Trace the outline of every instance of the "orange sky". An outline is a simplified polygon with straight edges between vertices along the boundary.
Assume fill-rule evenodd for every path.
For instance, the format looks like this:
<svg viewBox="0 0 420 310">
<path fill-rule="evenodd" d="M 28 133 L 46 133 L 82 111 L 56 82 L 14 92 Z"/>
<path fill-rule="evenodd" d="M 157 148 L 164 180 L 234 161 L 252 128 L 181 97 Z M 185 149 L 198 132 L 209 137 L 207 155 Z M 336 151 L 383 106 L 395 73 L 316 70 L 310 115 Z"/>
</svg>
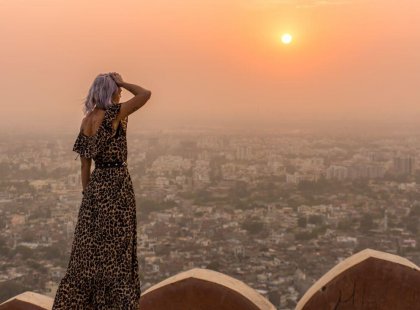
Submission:
<svg viewBox="0 0 420 310">
<path fill-rule="evenodd" d="M 260 126 L 302 119 L 329 120 L 420 120 L 420 27 L 420 1 L 416 0 L 322 0 L 181 0 L 156 0 L 147 2 L 132 0 L 111 1 L 107 0 L 28 0 L 0 1 L 0 53 L 2 110 L 7 116 L 0 125 L 3 130 L 60 131 L 72 133 L 78 130 L 82 114 L 81 103 L 97 73 L 118 71 L 127 82 L 137 83 L 153 91 L 152 98 L 146 106 L 130 117 L 132 130 L 175 126 L 237 124 L 245 126 Z M 295 38 L 290 46 L 280 44 L 279 35 L 289 31 Z M 131 96 L 123 92 L 122 102 Z"/>
</svg>

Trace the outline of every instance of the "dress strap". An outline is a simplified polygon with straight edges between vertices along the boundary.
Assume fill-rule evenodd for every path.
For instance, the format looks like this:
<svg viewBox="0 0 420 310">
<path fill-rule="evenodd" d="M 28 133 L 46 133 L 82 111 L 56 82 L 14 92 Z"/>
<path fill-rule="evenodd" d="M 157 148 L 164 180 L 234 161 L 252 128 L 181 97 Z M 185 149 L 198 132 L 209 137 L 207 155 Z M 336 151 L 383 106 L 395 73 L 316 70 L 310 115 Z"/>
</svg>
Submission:
<svg viewBox="0 0 420 310">
<path fill-rule="evenodd" d="M 83 134 L 82 130 L 80 130 L 74 143 L 73 147 L 73 151 L 77 152 L 81 156 L 88 158 L 94 158 L 97 154 L 101 152 L 107 141 L 109 139 L 113 137 L 116 131 L 112 127 L 112 122 L 116 117 L 120 110 L 121 105 L 118 103 L 114 103 L 105 110 L 105 114 L 101 124 L 98 129 L 96 134 L 92 136 L 87 136 Z M 75 159 L 77 159 L 77 155 Z"/>
<path fill-rule="evenodd" d="M 112 124 L 113 120 L 116 118 L 120 110 L 121 104 L 117 103 L 114 103 L 106 109 L 104 119 L 102 125 L 104 129 L 109 135 L 114 136 L 115 132 L 117 131 L 113 129 Z"/>
</svg>

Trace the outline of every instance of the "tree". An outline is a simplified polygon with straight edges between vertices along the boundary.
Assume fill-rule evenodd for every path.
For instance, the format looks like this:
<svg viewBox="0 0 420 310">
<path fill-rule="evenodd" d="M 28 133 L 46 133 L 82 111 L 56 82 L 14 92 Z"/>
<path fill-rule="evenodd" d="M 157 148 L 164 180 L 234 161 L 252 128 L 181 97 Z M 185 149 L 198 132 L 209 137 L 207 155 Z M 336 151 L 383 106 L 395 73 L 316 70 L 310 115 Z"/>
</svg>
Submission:
<svg viewBox="0 0 420 310">
<path fill-rule="evenodd" d="M 44 258 L 48 260 L 52 259 L 56 259 L 60 257 L 61 255 L 61 250 L 58 244 L 53 244 L 50 246 L 41 248 L 40 252 L 41 252 Z"/>
<path fill-rule="evenodd" d="M 0 237 L 0 257 L 3 256 L 10 258 L 9 256 L 10 254 L 10 250 L 7 246 L 6 238 L 1 236 Z"/>
<path fill-rule="evenodd" d="M 307 220 L 306 217 L 299 217 L 298 220 L 298 226 L 302 228 L 306 228 L 307 224 Z"/>
<path fill-rule="evenodd" d="M 197 190 L 194 195 L 194 204 L 204 204 L 210 201 L 212 196 L 210 192 L 204 189 L 199 189 L 201 190 Z"/>
<path fill-rule="evenodd" d="M 33 242 L 37 240 L 37 238 L 33 231 L 26 227 L 23 231 L 21 237 L 21 238 L 23 242 Z"/>
<path fill-rule="evenodd" d="M 321 215 L 317 215 L 314 214 L 310 215 L 308 219 L 308 223 L 316 225 L 320 225 L 322 224 L 324 220 L 323 221 L 323 216 Z"/>
<path fill-rule="evenodd" d="M 295 233 L 295 239 L 298 241 L 304 241 L 309 240 L 315 237 L 313 233 L 311 232 L 305 231 L 301 231 L 303 232 L 299 232 Z"/>
<path fill-rule="evenodd" d="M 47 273 L 48 269 L 44 266 L 36 261 L 32 259 L 31 259 L 27 261 L 27 265 L 33 269 L 39 272 L 40 273 Z"/>
<path fill-rule="evenodd" d="M 248 219 L 244 222 L 243 222 L 241 227 L 246 230 L 252 235 L 257 234 L 262 231 L 264 224 L 261 222 L 255 219 Z"/>
<path fill-rule="evenodd" d="M 248 191 L 246 182 L 242 181 L 236 181 L 234 186 L 229 190 L 229 197 L 230 195 L 231 199 L 242 198 L 249 196 L 249 191 Z"/>
<path fill-rule="evenodd" d="M 410 211 L 410 217 L 420 217 L 420 204 L 417 200 L 416 202 L 414 202 Z"/>
<path fill-rule="evenodd" d="M 372 218 L 370 214 L 366 213 L 364 213 L 360 221 L 360 230 L 366 232 L 374 228 L 374 223 Z"/>
<path fill-rule="evenodd" d="M 415 216 L 408 216 L 406 222 L 406 226 L 409 231 L 414 234 L 418 234 L 419 218 Z"/>
<path fill-rule="evenodd" d="M 137 205 L 138 211 L 142 216 L 147 216 L 148 213 L 154 211 L 160 211 L 172 208 L 177 206 L 177 204 L 175 201 L 171 200 L 164 201 L 160 202 L 148 199 L 141 197 L 136 197 L 137 202 L 138 201 Z"/>
<path fill-rule="evenodd" d="M 3 301 L 7 300 L 26 291 L 31 291 L 34 289 L 30 287 L 20 283 L 13 279 L 14 280 L 9 280 L 2 283 L 0 283 L 0 302 Z"/>
<path fill-rule="evenodd" d="M 341 220 L 340 220 L 337 225 L 337 229 L 343 231 L 349 231 L 352 227 L 353 223 L 352 219 L 346 218 Z"/>
<path fill-rule="evenodd" d="M 33 257 L 33 250 L 30 248 L 25 246 L 19 245 L 15 248 L 15 254 L 21 254 L 23 260 L 25 260 Z"/>
<path fill-rule="evenodd" d="M 213 261 L 211 262 L 207 265 L 206 269 L 208 269 L 216 271 L 220 271 L 220 267 L 221 267 L 219 262 L 217 261 Z"/>
</svg>

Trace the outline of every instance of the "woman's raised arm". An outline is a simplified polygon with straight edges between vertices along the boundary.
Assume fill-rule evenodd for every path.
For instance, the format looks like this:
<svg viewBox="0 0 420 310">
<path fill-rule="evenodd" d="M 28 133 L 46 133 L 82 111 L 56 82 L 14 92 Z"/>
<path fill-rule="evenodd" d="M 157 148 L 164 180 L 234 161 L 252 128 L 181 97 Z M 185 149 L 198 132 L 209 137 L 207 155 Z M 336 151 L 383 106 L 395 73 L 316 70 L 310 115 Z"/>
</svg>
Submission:
<svg viewBox="0 0 420 310">
<path fill-rule="evenodd" d="M 128 83 L 123 81 L 121 76 L 117 73 L 112 73 L 111 75 L 118 86 L 126 89 L 132 93 L 135 96 L 126 102 L 121 103 L 120 111 L 117 117 L 118 121 L 124 119 L 131 114 L 140 108 L 150 99 L 151 95 L 151 91 L 144 88 L 135 84 Z"/>
</svg>

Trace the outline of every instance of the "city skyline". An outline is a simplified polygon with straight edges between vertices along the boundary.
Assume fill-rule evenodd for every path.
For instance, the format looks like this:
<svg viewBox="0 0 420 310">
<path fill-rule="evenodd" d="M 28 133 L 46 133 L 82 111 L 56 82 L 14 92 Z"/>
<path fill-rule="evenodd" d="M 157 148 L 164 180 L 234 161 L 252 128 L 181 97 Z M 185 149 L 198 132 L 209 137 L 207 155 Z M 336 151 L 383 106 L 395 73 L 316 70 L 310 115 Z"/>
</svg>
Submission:
<svg viewBox="0 0 420 310">
<path fill-rule="evenodd" d="M 261 294 L 280 309 L 294 309 L 297 302 L 315 281 L 345 258 L 365 249 L 370 249 L 398 255 L 418 265 L 420 261 L 419 239 L 420 187 L 419 153 L 420 137 L 413 134 L 382 136 L 332 136 L 304 134 L 273 135 L 208 133 L 187 131 L 157 134 L 153 133 L 132 136 L 128 161 L 136 196 L 138 255 L 140 259 L 144 290 L 177 273 L 194 268 L 204 268 L 221 272 L 242 281 Z M 0 266 L 3 270 L 1 285 L 15 287 L 12 291 L 0 290 L 0 300 L 5 300 L 27 289 L 52 297 L 67 265 L 81 201 L 81 178 L 79 161 L 67 146 L 73 137 L 62 135 L 53 140 L 45 137 L 30 140 L 21 138 L 11 145 L 6 138 L 0 139 L 2 187 L 0 191 Z"/>
</svg>

